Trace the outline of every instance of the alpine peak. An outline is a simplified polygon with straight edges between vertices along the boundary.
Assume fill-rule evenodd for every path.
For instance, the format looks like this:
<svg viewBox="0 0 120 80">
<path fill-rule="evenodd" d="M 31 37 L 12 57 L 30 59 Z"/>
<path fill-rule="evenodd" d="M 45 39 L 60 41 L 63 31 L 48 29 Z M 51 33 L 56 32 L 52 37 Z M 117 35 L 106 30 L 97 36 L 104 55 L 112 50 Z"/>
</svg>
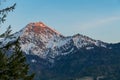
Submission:
<svg viewBox="0 0 120 80">
<path fill-rule="evenodd" d="M 25 33 L 26 32 L 33 32 L 39 34 L 43 33 L 48 34 L 48 33 L 51 34 L 61 35 L 59 32 L 54 29 L 50 28 L 42 22 L 33 22 L 28 24 L 27 24 L 25 28 L 23 29 Z"/>
<path fill-rule="evenodd" d="M 31 22 L 33 23 L 29 23 L 28 26 L 39 27 L 46 27 L 46 25 L 42 22 Z"/>
<path fill-rule="evenodd" d="M 10 42 L 14 42 L 19 36 L 20 38 L 20 42 L 21 50 L 27 54 L 34 55 L 36 55 L 43 59 L 47 59 L 51 62 L 54 62 L 52 61 L 56 56 L 65 55 L 86 47 L 87 49 L 92 46 L 103 47 L 105 48 L 106 46 L 107 45 L 103 42 L 96 40 L 93 39 L 83 35 L 79 34 L 74 35 L 72 36 L 68 36 L 66 37 L 60 34 L 60 33 L 53 29 L 45 25 L 44 23 L 40 22 L 36 22 L 34 23 L 29 23 L 25 28 L 18 32 L 14 34 L 9 38 L 2 41 L 4 42 L 0 41 L 1 42 L 3 42 L 0 45 L 4 46 L 5 45 Z"/>
</svg>

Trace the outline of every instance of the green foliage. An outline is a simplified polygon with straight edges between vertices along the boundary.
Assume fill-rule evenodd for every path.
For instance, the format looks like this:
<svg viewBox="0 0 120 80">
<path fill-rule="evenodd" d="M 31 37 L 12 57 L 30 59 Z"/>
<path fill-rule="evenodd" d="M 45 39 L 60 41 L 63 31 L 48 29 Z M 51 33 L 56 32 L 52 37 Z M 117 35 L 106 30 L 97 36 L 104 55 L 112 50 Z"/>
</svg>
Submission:
<svg viewBox="0 0 120 80">
<path fill-rule="evenodd" d="M 15 9 L 16 4 L 15 2 L 12 6 L 1 9 L 0 10 L 0 27 L 2 26 L 2 22 L 3 24 L 6 20 L 7 14 Z M 2 34 L 0 34 L 0 37 L 8 37 L 10 34 L 12 30 L 11 29 L 11 25 L 9 25 L 6 31 Z M 0 5 L 1 7 L 1 3 Z"/>
<path fill-rule="evenodd" d="M 23 54 L 23 52 L 22 52 L 20 47 L 19 44 L 18 39 L 17 41 L 11 44 L 7 44 L 7 45 L 1 48 L 0 49 L 0 80 L 33 80 L 34 76 L 34 74 L 31 74 L 30 76 L 29 71 L 29 66 L 26 62 L 26 58 Z M 8 12 L 13 11 L 15 9 L 16 3 L 11 6 L 0 10 L 0 26 L 1 28 L 1 24 L 5 22 L 6 20 L 6 19 Z M 5 38 L 9 37 L 12 30 L 11 31 L 11 26 L 9 26 L 6 31 L 2 34 L 1 33 L 0 37 Z M 9 55 L 6 54 L 10 53 L 9 54 Z"/>
<path fill-rule="evenodd" d="M 10 37 L 11 33 L 12 29 L 11 31 L 11 26 L 9 25 L 6 31 L 0 35 L 0 37 L 5 38 Z"/>
<path fill-rule="evenodd" d="M 4 23 L 6 20 L 6 19 L 8 12 L 13 11 L 15 9 L 16 3 L 12 5 L 13 6 L 7 7 L 5 8 L 0 10 L 0 24 Z"/>
<path fill-rule="evenodd" d="M 34 76 L 34 74 L 29 75 L 28 73 L 29 71 L 29 66 L 26 62 L 26 58 L 25 57 L 20 49 L 21 49 L 18 42 L 14 43 L 12 46 L 14 47 L 12 53 L 11 54 L 13 55 L 9 56 L 6 56 L 4 53 L 4 51 L 0 51 L 0 80 L 33 80 Z M 3 49 L 6 50 L 8 49 Z"/>
<path fill-rule="evenodd" d="M 0 79 L 2 80 L 6 80 L 4 79 L 8 78 L 8 75 L 4 75 L 6 74 L 8 70 L 7 63 L 8 61 L 7 56 L 0 51 Z"/>
</svg>

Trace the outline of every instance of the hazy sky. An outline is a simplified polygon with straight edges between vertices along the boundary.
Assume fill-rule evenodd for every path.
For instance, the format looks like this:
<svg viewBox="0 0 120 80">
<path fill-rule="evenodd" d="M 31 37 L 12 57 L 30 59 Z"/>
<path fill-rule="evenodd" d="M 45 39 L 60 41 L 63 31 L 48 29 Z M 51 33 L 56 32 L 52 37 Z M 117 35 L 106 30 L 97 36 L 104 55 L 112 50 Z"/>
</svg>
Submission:
<svg viewBox="0 0 120 80">
<path fill-rule="evenodd" d="M 69 36 L 69 35 L 73 35 L 79 33 L 85 35 L 86 35 L 95 39 L 100 40 L 107 42 L 120 42 L 120 0 L 7 0 L 7 2 L 3 2 L 0 8 L 3 8 L 10 5 L 14 3 L 17 3 L 16 9 L 8 15 L 6 25 L 2 25 L 5 26 L 6 26 L 10 24 L 12 25 L 13 32 L 19 31 L 21 29 L 31 22 L 36 22 L 41 21 L 45 23 L 47 25 L 55 29 L 64 35 Z M 4 28 L 2 28 L 3 30 L 1 31 L 4 31 Z"/>
</svg>

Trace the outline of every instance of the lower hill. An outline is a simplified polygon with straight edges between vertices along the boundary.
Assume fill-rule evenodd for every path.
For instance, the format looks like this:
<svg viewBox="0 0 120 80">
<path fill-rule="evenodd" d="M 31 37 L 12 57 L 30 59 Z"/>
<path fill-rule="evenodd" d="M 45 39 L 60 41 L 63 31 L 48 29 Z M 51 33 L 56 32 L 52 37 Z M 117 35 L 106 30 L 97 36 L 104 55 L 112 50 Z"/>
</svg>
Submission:
<svg viewBox="0 0 120 80">
<path fill-rule="evenodd" d="M 116 44 L 112 45 L 113 44 L 107 46 L 111 46 L 112 49 L 109 49 L 97 47 L 93 48 L 95 49 L 87 50 L 83 48 L 79 50 L 74 53 L 67 55 L 63 56 L 59 56 L 55 58 L 55 62 L 53 63 L 51 63 L 47 61 L 43 60 L 36 56 L 32 57 L 34 56 L 30 55 L 32 56 L 28 55 L 27 57 L 30 64 L 31 70 L 31 71 L 36 73 L 36 79 L 34 80 L 119 80 L 120 78 L 120 44 Z"/>
</svg>

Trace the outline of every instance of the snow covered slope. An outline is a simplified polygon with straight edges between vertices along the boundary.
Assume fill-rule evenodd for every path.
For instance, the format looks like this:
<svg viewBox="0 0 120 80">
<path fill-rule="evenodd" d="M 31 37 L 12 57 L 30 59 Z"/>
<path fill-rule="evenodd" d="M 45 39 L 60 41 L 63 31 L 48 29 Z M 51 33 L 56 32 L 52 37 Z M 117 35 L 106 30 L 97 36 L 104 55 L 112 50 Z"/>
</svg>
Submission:
<svg viewBox="0 0 120 80">
<path fill-rule="evenodd" d="M 41 22 L 37 22 L 35 23 L 31 23 L 29 24 L 24 28 L 18 32 L 12 35 L 11 37 L 7 38 L 0 38 L 0 47 L 4 46 L 8 43 L 13 42 L 19 37 L 20 37 L 20 41 L 19 39 L 20 45 L 21 47 L 23 52 L 24 52 L 28 55 L 36 55 L 43 59 L 47 59 L 51 62 L 53 62 L 53 59 L 57 56 L 69 54 L 74 52 L 79 49 L 84 48 L 82 47 L 86 48 L 86 50 L 95 48 L 92 46 L 102 47 L 106 48 L 106 43 L 103 42 L 98 40 L 94 40 L 86 36 L 85 36 L 78 34 L 77 34 L 73 36 L 68 36 L 66 37 L 61 34 L 55 30 L 50 28 L 43 23 Z M 91 47 L 93 48 L 90 48 Z"/>
</svg>

